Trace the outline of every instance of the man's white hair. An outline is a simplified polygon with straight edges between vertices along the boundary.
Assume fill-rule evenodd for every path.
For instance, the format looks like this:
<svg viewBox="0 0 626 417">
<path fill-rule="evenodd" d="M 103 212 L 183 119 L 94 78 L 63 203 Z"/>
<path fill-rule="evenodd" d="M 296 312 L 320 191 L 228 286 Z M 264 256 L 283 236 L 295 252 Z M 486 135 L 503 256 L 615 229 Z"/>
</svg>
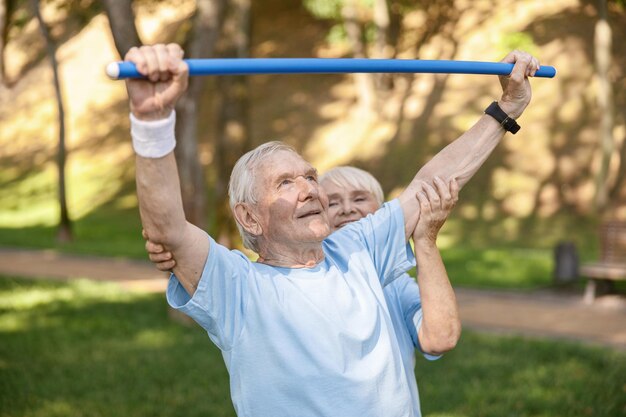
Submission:
<svg viewBox="0 0 626 417">
<path fill-rule="evenodd" d="M 229 186 L 229 204 L 238 229 L 245 247 L 258 253 L 259 249 L 258 244 L 258 237 L 247 232 L 237 220 L 236 216 L 234 216 L 234 209 L 236 205 L 241 203 L 253 205 L 258 203 L 258 196 L 256 192 L 256 186 L 257 170 L 263 161 L 274 154 L 280 151 L 288 151 L 298 154 L 292 147 L 282 142 L 276 141 L 272 141 L 263 144 L 241 156 L 234 166 L 230 177 Z"/>
<path fill-rule="evenodd" d="M 345 187 L 350 186 L 357 189 L 365 190 L 371 193 L 379 205 L 382 205 L 384 200 L 384 196 L 382 188 L 379 182 L 368 172 L 358 168 L 350 166 L 339 166 L 328 171 L 319 178 L 319 183 L 323 186 L 324 182 L 329 181 L 340 187 Z"/>
</svg>

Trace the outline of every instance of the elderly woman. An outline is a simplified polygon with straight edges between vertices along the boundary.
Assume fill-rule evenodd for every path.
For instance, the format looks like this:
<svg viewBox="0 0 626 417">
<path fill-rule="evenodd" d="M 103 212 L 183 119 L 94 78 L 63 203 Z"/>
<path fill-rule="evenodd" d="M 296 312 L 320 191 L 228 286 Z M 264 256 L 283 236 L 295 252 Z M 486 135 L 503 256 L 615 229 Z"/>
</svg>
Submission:
<svg viewBox="0 0 626 417">
<path fill-rule="evenodd" d="M 177 261 L 167 291 L 169 304 L 193 317 L 207 331 L 212 341 L 220 348 L 229 371 L 231 394 L 236 412 L 241 416 L 418 416 L 421 412 L 413 404 L 412 390 L 383 290 L 414 264 L 408 238 L 422 239 L 418 220 L 444 200 L 453 201 L 448 184 L 455 178 L 461 187 L 475 173 L 509 128 L 487 113 L 475 125 L 426 164 L 397 199 L 383 205 L 376 213 L 331 234 L 327 196 L 318 183 L 316 170 L 292 149 L 279 143 L 266 143 L 242 156 L 233 169 L 229 190 L 232 211 L 247 247 L 259 253 L 259 260 L 253 263 L 238 251 L 231 251 L 185 220 L 174 156 L 174 105 L 187 88 L 188 70 L 178 44 L 135 47 L 126 56 L 147 79 L 127 81 L 131 112 L 131 134 L 136 157 L 137 189 L 143 226 L 148 237 L 170 251 Z M 538 62 L 526 53 L 512 52 L 504 60 L 515 64 L 511 76 L 501 79 L 504 93 L 496 106 L 511 119 L 519 117 L 531 99 L 528 79 L 538 68 Z M 418 339 L 423 352 L 436 355 L 454 347 L 461 331 L 458 318 L 449 317 L 449 301 L 432 305 L 429 316 L 425 312 Z M 428 280 L 429 293 L 446 298 L 447 280 Z M 424 303 L 426 299 L 425 282 L 421 282 Z"/>
</svg>

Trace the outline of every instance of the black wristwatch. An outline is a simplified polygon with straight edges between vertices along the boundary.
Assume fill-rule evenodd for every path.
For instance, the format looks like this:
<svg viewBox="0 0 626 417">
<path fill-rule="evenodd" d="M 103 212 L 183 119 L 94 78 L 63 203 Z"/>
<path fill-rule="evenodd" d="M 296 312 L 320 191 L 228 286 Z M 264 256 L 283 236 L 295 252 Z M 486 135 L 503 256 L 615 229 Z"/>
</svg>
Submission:
<svg viewBox="0 0 626 417">
<path fill-rule="evenodd" d="M 499 106 L 497 101 L 493 101 L 485 110 L 484 113 L 492 116 L 495 120 L 499 122 L 502 127 L 507 131 L 511 132 L 512 134 L 516 134 L 521 128 L 514 118 L 507 115 Z"/>
</svg>

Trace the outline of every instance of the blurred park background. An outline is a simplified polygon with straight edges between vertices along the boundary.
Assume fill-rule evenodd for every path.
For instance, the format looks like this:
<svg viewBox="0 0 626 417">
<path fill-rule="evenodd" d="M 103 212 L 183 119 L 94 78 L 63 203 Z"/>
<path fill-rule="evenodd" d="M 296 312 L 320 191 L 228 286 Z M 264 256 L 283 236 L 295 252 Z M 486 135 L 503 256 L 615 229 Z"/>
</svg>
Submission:
<svg viewBox="0 0 626 417">
<path fill-rule="evenodd" d="M 561 242 L 575 243 L 580 263 L 599 258 L 598 227 L 607 220 L 626 221 L 626 9 L 625 1 L 567 0 L 195 0 L 12 0 L 0 1 L 0 248 L 47 249 L 72 254 L 145 259 L 134 181 L 134 158 L 129 138 L 128 108 L 124 83 L 107 80 L 103 68 L 138 43 L 177 42 L 185 45 L 186 57 L 359 57 L 498 61 L 512 49 L 525 49 L 559 70 L 555 79 L 532 79 L 533 101 L 519 121 L 523 129 L 515 136 L 509 134 L 463 191 L 458 205 L 438 239 L 453 286 L 526 292 L 554 287 L 554 248 Z M 348 163 L 369 170 L 380 180 L 389 199 L 395 196 L 427 160 L 471 126 L 490 102 L 501 96 L 496 77 L 437 74 L 358 74 L 350 75 L 269 75 L 192 78 L 188 93 L 177 108 L 177 155 L 187 218 L 229 246 L 241 246 L 225 200 L 229 173 L 240 154 L 265 141 L 277 139 L 291 144 L 322 171 Z M 232 416 L 227 375 L 219 353 L 197 327 L 186 328 L 169 320 L 163 294 L 128 293 L 116 286 L 81 279 L 65 282 L 27 281 L 3 274 L 0 266 L 0 416 L 201 416 Z M 418 362 L 417 373 L 425 416 L 626 416 L 626 357 L 623 350 L 568 342 L 468 332 L 456 350 L 437 363 Z M 582 294 L 584 281 L 573 279 L 564 290 Z M 626 287 L 618 281 L 615 291 L 625 293 Z"/>
</svg>

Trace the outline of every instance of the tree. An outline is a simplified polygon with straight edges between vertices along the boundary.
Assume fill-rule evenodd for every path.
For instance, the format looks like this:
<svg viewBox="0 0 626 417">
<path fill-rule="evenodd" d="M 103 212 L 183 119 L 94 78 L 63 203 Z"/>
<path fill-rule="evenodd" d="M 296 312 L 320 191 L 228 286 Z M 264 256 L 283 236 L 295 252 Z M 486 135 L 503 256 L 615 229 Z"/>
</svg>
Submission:
<svg viewBox="0 0 626 417">
<path fill-rule="evenodd" d="M 58 177 L 58 195 L 60 210 L 60 217 L 57 232 L 57 240 L 62 241 L 68 241 L 72 239 L 72 233 L 71 224 L 68 213 L 66 195 L 65 168 L 66 157 L 65 140 L 65 114 L 58 70 L 58 63 L 56 59 L 56 45 L 50 34 L 47 26 L 41 14 L 39 0 L 31 0 L 31 6 L 34 14 L 38 22 L 41 33 L 45 40 L 46 46 L 46 52 L 51 64 L 53 72 L 53 79 L 55 90 L 57 104 L 59 125 L 59 136 L 57 157 Z"/>
<path fill-rule="evenodd" d="M 373 20 L 376 28 L 375 39 L 375 58 L 388 58 L 389 56 L 388 46 L 390 46 L 388 42 L 389 36 L 389 32 L 391 21 L 389 7 L 387 0 L 375 0 L 373 7 Z"/>
<path fill-rule="evenodd" d="M 188 91 L 179 101 L 176 109 L 177 113 L 176 133 L 178 141 L 176 153 L 181 184 L 182 196 L 187 220 L 201 228 L 206 228 L 206 187 L 202 168 L 198 156 L 198 134 L 199 102 L 206 89 L 207 77 L 190 77 Z M 193 18 L 193 25 L 185 46 L 187 57 L 194 58 L 208 58 L 214 55 L 215 46 L 221 28 L 220 23 L 225 4 L 223 0 L 196 0 L 196 12 Z"/>
<path fill-rule="evenodd" d="M 136 28 L 134 12 L 132 6 L 132 0 L 103 0 L 104 7 L 106 11 L 114 40 L 116 48 L 122 59 L 131 47 L 141 45 L 141 41 Z"/>
<path fill-rule="evenodd" d="M 176 132 L 177 139 L 176 156 L 181 184 L 183 203 L 187 220 L 203 229 L 206 225 L 206 190 L 204 178 L 198 154 L 198 136 L 199 102 L 206 89 L 207 77 L 191 77 L 187 93 L 179 101 L 176 108 L 177 115 Z M 197 0 L 195 13 L 192 19 L 192 23 L 183 46 L 186 52 L 186 58 L 207 58 L 213 56 L 216 41 L 219 33 L 221 17 L 225 0 Z M 131 47 L 142 45 L 137 31 L 132 10 L 132 0 L 104 0 L 105 6 L 116 47 L 122 58 Z"/>
<path fill-rule="evenodd" d="M 599 18 L 595 30 L 594 47 L 596 66 L 598 81 L 598 106 L 601 116 L 600 132 L 601 154 L 601 166 L 596 179 L 596 207 L 601 210 L 607 206 L 608 202 L 608 186 L 607 182 L 610 160 L 615 147 L 613 135 L 613 112 L 612 89 L 610 80 L 608 75 L 611 63 L 611 29 L 607 17 L 607 0 L 599 0 L 598 5 Z"/>
<path fill-rule="evenodd" d="M 9 17 L 10 15 L 9 5 L 7 0 L 0 0 L 0 84 L 5 84 L 5 68 L 4 51 L 6 44 L 8 36 Z"/>
<path fill-rule="evenodd" d="M 619 205 L 619 200 L 622 195 L 623 197 L 624 184 L 626 184 L 626 135 L 624 135 L 624 139 L 622 139 L 619 154 L 619 167 L 617 172 L 616 179 L 610 191 L 609 198 L 613 205 Z M 626 7 L 626 0 L 616 0 L 614 11 L 624 14 L 623 13 Z M 624 96 L 624 91 L 617 88 L 616 92 L 618 101 L 623 102 Z M 622 120 L 626 120 L 626 110 L 623 106 L 617 107 L 621 110 Z"/>
<path fill-rule="evenodd" d="M 360 17 L 360 9 L 357 0 L 346 0 L 341 9 L 341 13 L 348 40 L 351 48 L 353 57 L 358 58 L 367 58 L 367 49 L 363 27 Z M 354 78 L 358 93 L 358 100 L 362 109 L 368 111 L 373 111 L 376 104 L 376 94 L 373 75 L 368 73 L 355 73 Z"/>
<path fill-rule="evenodd" d="M 352 56 L 356 58 L 394 58 L 396 53 L 396 45 L 401 28 L 402 10 L 406 9 L 406 0 L 304 0 L 304 7 L 317 18 L 337 22 L 330 30 L 328 38 L 332 42 L 339 40 L 347 42 Z M 376 112 L 384 98 L 381 94 L 391 89 L 393 85 L 393 74 L 380 74 L 358 73 L 353 75 L 356 90 L 357 100 L 360 109 L 370 112 Z"/>
<path fill-rule="evenodd" d="M 248 81 L 248 76 L 224 76 L 218 78 L 218 94 L 219 112 L 217 120 L 217 131 L 215 144 L 216 196 L 217 205 L 216 210 L 218 242 L 227 246 L 231 246 L 231 237 L 237 233 L 232 221 L 229 221 L 230 211 L 228 202 L 227 187 L 231 172 L 238 158 L 249 148 L 251 143 L 249 114 L 250 110 L 250 99 Z M 220 54 L 228 57 L 245 58 L 250 57 L 250 39 L 251 29 L 250 0 L 229 0 L 228 9 L 225 15 L 222 33 L 222 41 Z"/>
</svg>

